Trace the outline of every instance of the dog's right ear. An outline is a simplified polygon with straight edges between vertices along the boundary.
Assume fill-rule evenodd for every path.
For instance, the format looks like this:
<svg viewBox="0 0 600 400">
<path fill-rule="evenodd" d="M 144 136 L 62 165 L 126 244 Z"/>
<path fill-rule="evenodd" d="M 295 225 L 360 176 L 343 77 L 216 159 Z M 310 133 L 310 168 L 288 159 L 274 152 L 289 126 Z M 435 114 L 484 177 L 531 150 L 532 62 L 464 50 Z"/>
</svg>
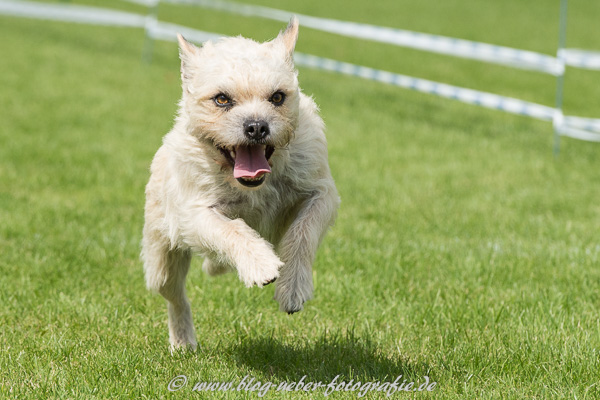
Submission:
<svg viewBox="0 0 600 400">
<path fill-rule="evenodd" d="M 299 25 L 298 18 L 294 15 L 290 20 L 286 30 L 279 35 L 285 47 L 288 59 L 293 60 L 293 54 L 298 37 Z"/>
<path fill-rule="evenodd" d="M 194 62 L 198 59 L 200 52 L 200 48 L 189 42 L 180 34 L 178 32 L 177 36 L 179 45 L 179 51 L 181 62 L 181 78 L 184 85 L 190 81 L 193 75 L 192 72 L 194 68 Z"/>
</svg>

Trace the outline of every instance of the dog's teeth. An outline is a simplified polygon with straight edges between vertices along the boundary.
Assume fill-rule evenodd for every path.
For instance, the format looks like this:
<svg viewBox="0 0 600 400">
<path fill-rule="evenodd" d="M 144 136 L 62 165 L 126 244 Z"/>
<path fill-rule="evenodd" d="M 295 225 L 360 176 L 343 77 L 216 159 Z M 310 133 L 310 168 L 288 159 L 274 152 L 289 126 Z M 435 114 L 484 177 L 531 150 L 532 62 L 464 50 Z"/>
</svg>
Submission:
<svg viewBox="0 0 600 400">
<path fill-rule="evenodd" d="M 235 152 L 232 150 L 230 150 L 230 153 L 229 153 L 232 158 L 235 159 Z"/>
<path fill-rule="evenodd" d="M 256 181 L 261 180 L 262 176 L 258 176 L 260 177 L 244 177 L 243 179 L 246 181 Z"/>
</svg>

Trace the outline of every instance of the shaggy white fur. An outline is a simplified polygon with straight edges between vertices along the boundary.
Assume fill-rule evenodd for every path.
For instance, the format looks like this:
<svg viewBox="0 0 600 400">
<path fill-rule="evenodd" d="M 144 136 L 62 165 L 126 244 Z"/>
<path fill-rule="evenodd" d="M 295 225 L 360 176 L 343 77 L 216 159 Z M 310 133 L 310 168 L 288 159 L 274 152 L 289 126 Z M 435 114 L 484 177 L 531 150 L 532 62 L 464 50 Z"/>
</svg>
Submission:
<svg viewBox="0 0 600 400">
<path fill-rule="evenodd" d="M 298 22 L 294 17 L 285 31 L 272 41 L 259 43 L 241 37 L 225 38 L 198 48 L 179 36 L 183 93 L 174 127 L 166 136 L 152 163 L 150 180 L 147 186 L 142 256 L 148 288 L 159 292 L 168 302 L 170 342 L 172 347 L 197 347 L 189 302 L 185 293 L 185 280 L 193 252 L 205 255 L 203 268 L 210 276 L 236 269 L 241 281 L 247 286 L 263 286 L 277 279 L 275 297 L 282 311 L 293 313 L 301 310 L 304 302 L 312 297 L 313 288 L 311 267 L 318 247 L 327 229 L 334 221 L 339 203 L 339 197 L 329 169 L 324 125 L 313 100 L 300 92 L 292 57 L 298 33 Z M 268 164 L 270 173 L 260 169 L 236 180 L 233 172 L 243 160 Z"/>
</svg>

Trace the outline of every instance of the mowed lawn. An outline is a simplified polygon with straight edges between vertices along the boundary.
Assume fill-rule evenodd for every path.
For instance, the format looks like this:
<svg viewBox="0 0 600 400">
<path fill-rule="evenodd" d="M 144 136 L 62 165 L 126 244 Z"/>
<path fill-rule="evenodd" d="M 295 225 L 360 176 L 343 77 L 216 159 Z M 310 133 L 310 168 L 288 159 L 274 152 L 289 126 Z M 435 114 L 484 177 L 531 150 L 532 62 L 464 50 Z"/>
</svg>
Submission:
<svg viewBox="0 0 600 400">
<path fill-rule="evenodd" d="M 464 399 L 531 398 L 600 398 L 600 145 L 563 138 L 559 157 L 552 156 L 552 125 L 362 80 L 300 68 L 303 92 L 314 96 L 326 121 L 332 171 L 342 198 L 339 217 L 319 251 L 314 268 L 315 298 L 293 317 L 278 311 L 271 287 L 246 289 L 234 274 L 212 279 L 201 271 L 199 257 L 194 260 L 187 285 L 201 348 L 197 353 L 169 353 L 165 301 L 146 290 L 139 258 L 145 186 L 150 162 L 172 122 L 180 92 L 178 52 L 174 43 L 155 42 L 152 64 L 142 63 L 143 31 L 0 17 L 0 398 L 258 398 L 258 392 L 195 393 L 195 382 L 241 382 L 246 375 L 262 383 L 321 382 L 385 382 L 436 381 L 433 392 L 396 393 L 392 397 Z M 558 5 L 541 0 L 486 3 L 463 0 L 352 2 L 311 0 L 290 4 L 267 0 L 253 2 L 298 12 L 473 39 L 553 54 L 557 40 Z M 301 28 L 297 50 L 551 105 L 554 100 L 554 77 L 350 39 Z M 180 6 L 161 5 L 160 19 L 226 34 L 241 34 L 263 40 L 274 37 L 283 24 Z M 600 118 L 600 73 L 567 70 L 565 106 L 570 113 Z M 568 46 L 598 49 L 600 4 L 571 4 Z M 326 387 L 312 392 L 277 393 L 274 386 L 265 398 L 324 398 Z M 144 13 L 142 7 L 116 1 L 79 1 Z M 178 375 L 188 376 L 187 386 L 170 393 L 168 383 Z M 326 398 L 358 398 L 357 392 L 334 392 Z M 385 398 L 385 392 L 369 392 L 364 398 Z"/>
</svg>

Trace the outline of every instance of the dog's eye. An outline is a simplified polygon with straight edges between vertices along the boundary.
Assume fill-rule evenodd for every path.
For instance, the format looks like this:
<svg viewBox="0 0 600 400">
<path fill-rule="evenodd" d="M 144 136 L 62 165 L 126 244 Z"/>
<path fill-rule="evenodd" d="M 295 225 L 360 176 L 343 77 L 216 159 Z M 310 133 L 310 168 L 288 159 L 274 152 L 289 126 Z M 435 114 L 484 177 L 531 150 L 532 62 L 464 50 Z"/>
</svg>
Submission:
<svg viewBox="0 0 600 400">
<path fill-rule="evenodd" d="M 285 99 L 285 94 L 279 91 L 273 94 L 269 100 L 270 102 L 276 106 L 278 106 L 282 105 Z"/>
<path fill-rule="evenodd" d="M 224 94 L 218 94 L 218 95 L 214 97 L 214 101 L 217 106 L 222 107 L 230 106 L 232 105 L 232 101 L 229 97 Z"/>
</svg>

